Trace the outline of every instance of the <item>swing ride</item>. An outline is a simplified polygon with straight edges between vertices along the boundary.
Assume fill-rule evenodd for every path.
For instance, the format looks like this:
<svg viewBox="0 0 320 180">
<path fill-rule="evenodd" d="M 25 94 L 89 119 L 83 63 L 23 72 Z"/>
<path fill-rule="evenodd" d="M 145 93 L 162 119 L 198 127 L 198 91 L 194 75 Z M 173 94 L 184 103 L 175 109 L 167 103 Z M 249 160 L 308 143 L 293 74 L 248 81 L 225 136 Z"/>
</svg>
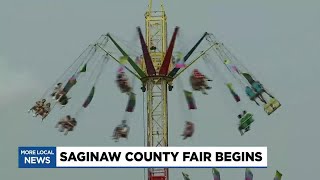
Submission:
<svg viewBox="0 0 320 180">
<path fill-rule="evenodd" d="M 43 121 L 52 113 L 69 107 L 69 104 L 81 104 L 73 113 L 65 114 L 55 127 L 66 135 L 75 130 L 78 118 L 84 109 L 88 108 L 94 97 L 99 79 L 109 60 L 113 60 L 119 64 L 116 74 L 115 82 L 121 92 L 129 97 L 121 123 L 115 127 L 112 137 L 116 142 L 122 139 L 128 139 L 130 128 L 129 123 L 136 104 L 135 83 L 139 80 L 142 93 L 146 94 L 147 116 L 147 146 L 168 146 L 168 90 L 172 91 L 175 85 L 183 86 L 180 74 L 187 72 L 194 63 L 202 59 L 211 72 L 215 72 L 217 62 L 230 73 L 227 74 L 232 77 L 232 81 L 225 77 L 225 73 L 219 73 L 224 79 L 224 87 L 231 95 L 239 106 L 238 129 L 241 135 L 249 131 L 253 121 L 253 114 L 246 111 L 241 103 L 246 99 L 253 101 L 260 107 L 259 99 L 264 105 L 264 111 L 269 115 L 275 112 L 281 105 L 280 103 L 234 55 L 212 34 L 205 32 L 190 50 L 183 48 L 186 44 L 180 41 L 181 34 L 179 26 L 175 28 L 168 46 L 167 37 L 167 18 L 162 2 L 160 11 L 152 11 L 152 0 L 150 0 L 145 16 L 146 30 L 145 40 L 140 27 L 137 28 L 137 40 L 140 46 L 129 43 L 110 33 L 103 35 L 94 43 L 88 46 L 73 63 L 42 96 L 29 111 L 34 113 L 35 117 L 40 116 Z M 188 110 L 197 110 L 194 94 L 200 92 L 206 96 L 212 87 L 213 80 L 204 75 L 200 70 L 195 68 L 190 74 L 189 79 L 191 90 L 183 87 L 182 93 L 187 103 Z M 168 180 L 168 168 L 149 168 L 148 173 L 149 180 Z M 193 136 L 195 129 L 194 120 L 188 119 L 183 134 L 183 140 Z M 241 97 L 235 90 L 241 88 L 249 98 Z M 188 63 L 189 58 L 193 60 Z M 266 95 L 270 97 L 268 101 Z"/>
</svg>

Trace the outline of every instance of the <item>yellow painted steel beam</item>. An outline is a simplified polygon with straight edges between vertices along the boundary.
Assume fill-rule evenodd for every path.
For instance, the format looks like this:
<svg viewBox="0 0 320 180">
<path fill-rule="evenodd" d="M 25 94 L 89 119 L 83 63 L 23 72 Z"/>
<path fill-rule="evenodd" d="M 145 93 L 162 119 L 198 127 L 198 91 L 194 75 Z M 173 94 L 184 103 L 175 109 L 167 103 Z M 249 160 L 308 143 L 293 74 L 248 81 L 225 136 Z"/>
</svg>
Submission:
<svg viewBox="0 0 320 180">
<path fill-rule="evenodd" d="M 147 94 L 146 102 L 147 106 L 147 146 L 168 146 L 168 116 L 167 93 L 168 79 L 167 77 L 153 76 L 154 77 L 146 76 L 144 81 L 146 86 Z M 167 19 L 162 2 L 160 11 L 152 11 L 152 0 L 149 0 L 149 4 L 148 9 L 145 15 L 145 20 L 146 42 L 152 61 L 158 75 L 161 66 L 164 59 L 165 53 L 167 49 Z M 162 176 L 166 178 L 163 180 L 168 180 L 168 168 L 148 168 L 148 180 L 153 176 Z M 146 67 L 143 62 L 143 69 L 146 73 Z"/>
</svg>

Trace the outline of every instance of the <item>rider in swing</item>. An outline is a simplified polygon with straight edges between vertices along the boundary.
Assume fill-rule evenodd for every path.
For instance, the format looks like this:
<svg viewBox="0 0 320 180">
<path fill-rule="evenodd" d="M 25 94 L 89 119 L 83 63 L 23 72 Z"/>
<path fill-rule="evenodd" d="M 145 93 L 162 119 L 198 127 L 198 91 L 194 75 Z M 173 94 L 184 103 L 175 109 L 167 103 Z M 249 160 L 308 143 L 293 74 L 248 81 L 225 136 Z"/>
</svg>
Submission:
<svg viewBox="0 0 320 180">
<path fill-rule="evenodd" d="M 192 137 L 192 136 L 194 132 L 194 124 L 192 122 L 188 121 L 187 120 L 185 127 L 184 133 L 181 135 L 184 137 L 183 140 L 187 139 L 188 137 Z"/>
<path fill-rule="evenodd" d="M 125 72 L 121 71 L 123 72 L 118 73 L 117 78 L 117 83 L 122 92 L 127 92 L 127 93 L 131 91 L 131 88 L 129 84 L 128 79 L 125 74 Z"/>
<path fill-rule="evenodd" d="M 75 126 L 77 125 L 77 122 L 75 118 L 73 118 L 69 115 L 67 115 L 67 116 L 63 118 L 56 124 L 56 128 L 59 128 L 60 133 L 61 132 L 65 132 L 64 135 L 67 135 L 69 131 L 73 131 Z"/>
<path fill-rule="evenodd" d="M 259 94 L 253 89 L 248 86 L 246 86 L 245 91 L 247 95 L 250 99 L 250 100 L 255 102 L 259 107 L 260 105 L 256 100 L 257 96 L 263 103 L 267 104 L 266 100 L 265 100 L 261 94 Z"/>
<path fill-rule="evenodd" d="M 271 94 L 266 91 L 262 84 L 258 81 L 255 81 L 252 83 L 252 87 L 256 93 L 257 93 L 259 98 L 264 100 L 263 101 L 266 105 L 267 103 L 264 99 L 263 94 L 263 93 L 267 93 L 265 94 L 269 95 L 270 98 L 274 98 Z M 274 104 L 270 104 L 271 107 L 274 108 L 273 105 Z"/>
<path fill-rule="evenodd" d="M 127 124 L 127 121 L 126 120 L 122 120 L 122 123 L 118 126 L 115 128 L 113 135 L 113 140 L 114 138 L 117 142 L 119 139 L 120 138 L 126 138 L 128 137 L 129 127 Z"/>
<path fill-rule="evenodd" d="M 192 75 L 190 77 L 191 84 L 194 90 L 198 90 L 202 92 L 203 94 L 207 95 L 207 92 L 205 90 L 211 89 L 213 87 L 208 86 L 207 81 L 212 81 L 201 73 L 200 73 L 198 69 L 194 69 Z"/>
</svg>

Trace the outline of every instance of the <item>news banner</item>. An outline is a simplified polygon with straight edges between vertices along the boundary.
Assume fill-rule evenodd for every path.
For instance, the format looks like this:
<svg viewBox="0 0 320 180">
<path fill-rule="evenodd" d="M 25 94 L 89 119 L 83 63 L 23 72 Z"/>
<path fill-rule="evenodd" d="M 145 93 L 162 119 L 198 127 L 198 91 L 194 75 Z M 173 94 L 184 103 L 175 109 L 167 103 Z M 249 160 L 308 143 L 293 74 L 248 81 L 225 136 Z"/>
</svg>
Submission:
<svg viewBox="0 0 320 180">
<path fill-rule="evenodd" d="M 19 168 L 158 168 L 162 167 L 171 168 L 237 168 L 267 168 L 267 147 L 18 147 L 18 162 Z"/>
</svg>

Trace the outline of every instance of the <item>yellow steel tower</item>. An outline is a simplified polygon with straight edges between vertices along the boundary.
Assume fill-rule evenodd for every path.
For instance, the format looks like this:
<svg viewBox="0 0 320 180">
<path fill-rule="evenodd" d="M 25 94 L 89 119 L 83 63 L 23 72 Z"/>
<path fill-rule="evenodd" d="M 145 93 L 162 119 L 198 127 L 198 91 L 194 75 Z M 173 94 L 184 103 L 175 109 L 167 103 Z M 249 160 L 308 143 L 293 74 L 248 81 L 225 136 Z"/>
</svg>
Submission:
<svg viewBox="0 0 320 180">
<path fill-rule="evenodd" d="M 163 6 L 163 2 L 161 2 L 161 7 L 159 11 L 152 11 L 152 0 L 149 0 L 149 4 L 148 9 L 145 15 L 146 36 L 146 42 L 154 67 L 156 71 L 157 75 L 153 76 L 148 76 L 145 83 L 147 92 L 147 146 L 168 146 L 168 117 L 167 94 L 167 87 L 170 80 L 168 77 L 159 75 L 159 71 L 164 59 L 166 53 L 167 47 L 167 18 Z M 164 168 L 152 168 L 148 170 L 148 180 L 168 180 L 168 169 Z M 146 73 L 146 67 L 144 64 L 143 68 Z"/>
<path fill-rule="evenodd" d="M 172 37 L 168 46 L 167 37 L 167 19 L 163 5 L 163 1 L 161 1 L 160 10 L 155 12 L 152 8 L 152 0 L 149 0 L 149 4 L 148 9 L 145 15 L 145 22 L 146 30 L 145 41 L 140 27 L 137 28 L 143 54 L 142 70 L 109 34 L 107 35 L 114 44 L 128 61 L 138 74 L 136 74 L 130 70 L 135 76 L 141 80 L 142 84 L 142 90 L 143 92 L 147 91 L 147 98 L 145 103 L 147 104 L 147 146 L 160 147 L 164 147 L 168 146 L 168 114 L 167 89 L 171 92 L 173 79 L 183 72 L 183 69 L 178 73 L 180 68 L 174 67 L 173 69 L 172 60 L 172 55 L 176 38 L 180 27 L 175 27 Z M 168 168 L 148 168 L 148 180 L 168 180 Z M 183 61 L 185 62 L 205 37 L 207 34 L 206 32 L 191 50 L 184 56 Z M 195 62 L 200 56 L 191 62 L 185 69 Z M 120 62 L 105 50 L 104 51 L 118 62 Z"/>
</svg>

